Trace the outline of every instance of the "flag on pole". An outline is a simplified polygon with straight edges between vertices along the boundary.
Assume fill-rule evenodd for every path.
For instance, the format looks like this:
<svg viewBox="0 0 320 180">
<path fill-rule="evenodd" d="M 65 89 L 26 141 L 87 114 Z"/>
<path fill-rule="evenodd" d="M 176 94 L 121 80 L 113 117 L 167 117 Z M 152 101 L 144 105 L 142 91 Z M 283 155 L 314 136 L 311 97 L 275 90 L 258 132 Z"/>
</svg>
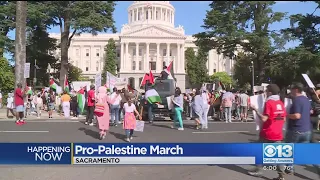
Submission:
<svg viewBox="0 0 320 180">
<path fill-rule="evenodd" d="M 165 71 L 168 75 L 168 79 L 174 79 L 171 73 L 173 62 L 172 60 L 169 65 L 169 67 L 168 65 Z"/>
<path fill-rule="evenodd" d="M 150 80 L 149 74 L 146 73 L 143 78 L 141 82 L 140 87 L 143 87 L 147 82 L 148 81 Z"/>
<path fill-rule="evenodd" d="M 162 102 L 161 98 L 158 93 L 155 89 L 149 89 L 145 94 L 145 96 L 149 103 L 153 104 L 154 103 L 160 103 Z"/>
<path fill-rule="evenodd" d="M 56 84 L 53 78 L 50 78 L 49 84 L 50 82 L 50 88 L 54 89 L 55 90 L 56 90 L 58 85 Z"/>
<path fill-rule="evenodd" d="M 149 81 L 152 85 L 153 84 L 155 83 L 155 79 L 151 70 L 150 69 L 149 77 Z"/>
<path fill-rule="evenodd" d="M 67 75 L 65 75 L 64 86 L 64 90 L 69 93 L 70 89 L 69 91 L 69 83 L 67 77 Z"/>
<path fill-rule="evenodd" d="M 78 106 L 80 110 L 80 114 L 82 114 L 84 110 L 85 102 L 85 93 L 83 88 L 81 88 L 78 92 L 77 94 Z"/>
</svg>

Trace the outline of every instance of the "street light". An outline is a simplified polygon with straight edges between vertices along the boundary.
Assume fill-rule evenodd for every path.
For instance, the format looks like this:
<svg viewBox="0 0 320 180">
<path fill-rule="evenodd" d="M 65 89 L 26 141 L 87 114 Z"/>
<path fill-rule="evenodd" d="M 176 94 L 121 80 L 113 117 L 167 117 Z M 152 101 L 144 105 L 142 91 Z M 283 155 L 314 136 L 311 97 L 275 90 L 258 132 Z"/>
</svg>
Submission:
<svg viewBox="0 0 320 180">
<path fill-rule="evenodd" d="M 255 77 L 254 70 L 254 63 L 255 62 L 251 61 L 252 71 L 252 94 L 254 94 L 254 81 Z"/>
</svg>

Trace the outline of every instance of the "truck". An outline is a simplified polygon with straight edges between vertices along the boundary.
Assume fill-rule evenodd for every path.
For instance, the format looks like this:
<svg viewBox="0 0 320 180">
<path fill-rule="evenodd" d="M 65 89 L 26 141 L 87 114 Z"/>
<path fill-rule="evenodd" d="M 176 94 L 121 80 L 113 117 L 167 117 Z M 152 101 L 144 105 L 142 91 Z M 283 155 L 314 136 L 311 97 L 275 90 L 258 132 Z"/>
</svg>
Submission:
<svg viewBox="0 0 320 180">
<path fill-rule="evenodd" d="M 170 118 L 172 121 L 174 117 L 174 113 L 173 111 L 168 109 L 167 97 L 175 94 L 175 81 L 172 79 L 167 79 L 163 80 L 157 79 L 155 81 L 154 88 L 158 93 L 161 98 L 162 102 L 162 103 L 157 104 L 153 104 L 153 114 L 155 118 L 153 119 L 160 117 L 170 117 Z M 147 102 L 144 98 L 143 100 L 142 98 L 141 103 L 143 107 L 143 120 L 148 121 L 148 109 Z M 145 88 L 147 89 L 147 84 Z"/>
</svg>

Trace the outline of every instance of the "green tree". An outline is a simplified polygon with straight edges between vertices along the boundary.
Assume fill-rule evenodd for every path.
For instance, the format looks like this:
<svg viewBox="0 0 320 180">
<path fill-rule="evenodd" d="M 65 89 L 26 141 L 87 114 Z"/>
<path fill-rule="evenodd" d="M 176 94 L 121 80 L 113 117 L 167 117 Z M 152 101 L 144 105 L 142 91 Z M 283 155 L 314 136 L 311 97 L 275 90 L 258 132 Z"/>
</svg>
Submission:
<svg viewBox="0 0 320 180">
<path fill-rule="evenodd" d="M 244 53 L 239 53 L 236 59 L 233 70 L 233 75 L 236 83 L 235 85 L 239 88 L 246 88 L 248 83 L 251 84 L 252 82 L 252 66 L 251 61 L 253 58 L 253 57 L 249 55 L 245 55 Z"/>
<path fill-rule="evenodd" d="M 213 1 L 210 5 L 211 9 L 207 13 L 203 28 L 206 30 L 193 36 L 197 37 L 196 44 L 207 48 L 207 50 L 212 49 L 217 49 L 218 53 L 222 53 L 229 58 L 234 58 L 236 50 L 239 50 L 239 44 L 245 53 L 251 53 L 254 57 L 255 70 L 257 70 L 260 82 L 264 81 L 266 68 L 266 64 L 268 63 L 269 55 L 276 49 L 271 44 L 271 39 L 275 40 L 276 47 L 280 47 L 281 43 L 283 45 L 284 35 L 269 28 L 272 23 L 281 21 L 286 14 L 282 12 L 273 12 L 272 7 L 275 3 L 274 1 Z"/>
<path fill-rule="evenodd" d="M 102 74 L 102 81 L 103 83 L 106 82 L 106 72 L 109 72 L 113 74 L 114 75 L 116 75 L 116 66 L 117 68 L 116 59 L 117 59 L 116 52 L 116 47 L 114 39 L 113 40 L 112 38 L 108 40 L 108 43 L 105 48 L 104 64 Z"/>
<path fill-rule="evenodd" d="M 207 53 L 200 49 L 199 50 L 197 55 L 195 55 L 195 50 L 194 52 L 193 48 L 187 48 L 186 52 L 185 50 L 186 68 L 187 73 L 190 83 L 194 86 L 198 86 L 202 84 L 204 82 L 208 80 L 207 69 L 206 65 L 207 59 Z"/>
<path fill-rule="evenodd" d="M 231 76 L 225 72 L 217 72 L 215 73 L 209 78 L 213 81 L 218 80 L 224 85 L 227 87 L 231 87 L 233 85 L 233 81 Z"/>
<path fill-rule="evenodd" d="M 36 70 L 36 72 L 37 84 L 47 86 L 49 82 L 48 83 L 49 78 L 49 74 L 46 72 L 48 64 L 53 64 L 57 62 L 57 60 L 53 55 L 51 52 L 53 52 L 57 49 L 56 44 L 56 39 L 50 38 L 48 33 L 46 32 L 45 27 L 38 26 L 33 30 L 29 33 L 27 40 L 27 62 L 30 62 L 31 66 L 30 72 L 30 76 L 29 80 L 32 81 L 34 77 L 35 66 L 35 62 L 38 67 L 40 68 Z"/>
<path fill-rule="evenodd" d="M 79 68 L 69 63 L 68 64 L 68 71 L 67 78 L 68 76 L 68 81 L 72 82 L 73 81 L 79 81 L 83 80 L 81 74 L 82 74 L 82 70 Z M 56 70 L 59 70 L 61 66 L 61 63 L 57 62 L 58 63 L 53 64 L 52 68 Z M 55 79 L 59 79 L 58 78 L 60 75 L 59 71 L 56 71 L 58 72 L 52 74 Z M 59 81 L 59 84 L 62 85 L 64 84 L 61 84 L 61 81 Z"/>
<path fill-rule="evenodd" d="M 43 3 L 47 7 L 46 10 L 49 20 L 46 21 L 55 26 L 59 26 L 61 35 L 60 41 L 61 55 L 61 62 L 62 64 L 60 68 L 60 83 L 63 84 L 64 78 L 67 73 L 68 69 L 68 50 L 72 39 L 74 35 L 78 35 L 84 32 L 88 32 L 94 35 L 102 31 L 106 32 L 110 30 L 116 33 L 116 29 L 114 25 L 113 13 L 115 5 L 114 1 L 43 1 L 38 3 Z"/>
<path fill-rule="evenodd" d="M 2 57 L 0 59 L 0 87 L 3 94 L 6 94 L 14 89 L 14 82 L 15 76 L 12 70 L 12 68 L 9 64 L 8 60 L 6 58 Z"/>
</svg>

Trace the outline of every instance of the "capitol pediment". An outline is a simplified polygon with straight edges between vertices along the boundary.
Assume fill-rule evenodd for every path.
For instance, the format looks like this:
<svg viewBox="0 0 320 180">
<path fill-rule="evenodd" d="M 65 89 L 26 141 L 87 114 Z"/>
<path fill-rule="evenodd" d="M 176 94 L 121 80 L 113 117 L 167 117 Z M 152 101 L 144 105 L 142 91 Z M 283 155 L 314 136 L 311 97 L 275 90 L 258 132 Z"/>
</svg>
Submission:
<svg viewBox="0 0 320 180">
<path fill-rule="evenodd" d="M 170 38 L 185 38 L 185 36 L 179 33 L 165 29 L 164 29 L 160 27 L 155 26 L 151 26 L 149 27 L 144 28 L 137 30 L 123 33 L 121 36 L 126 37 L 148 37 L 148 38 L 152 37 L 157 38 L 157 37 Z"/>
</svg>

